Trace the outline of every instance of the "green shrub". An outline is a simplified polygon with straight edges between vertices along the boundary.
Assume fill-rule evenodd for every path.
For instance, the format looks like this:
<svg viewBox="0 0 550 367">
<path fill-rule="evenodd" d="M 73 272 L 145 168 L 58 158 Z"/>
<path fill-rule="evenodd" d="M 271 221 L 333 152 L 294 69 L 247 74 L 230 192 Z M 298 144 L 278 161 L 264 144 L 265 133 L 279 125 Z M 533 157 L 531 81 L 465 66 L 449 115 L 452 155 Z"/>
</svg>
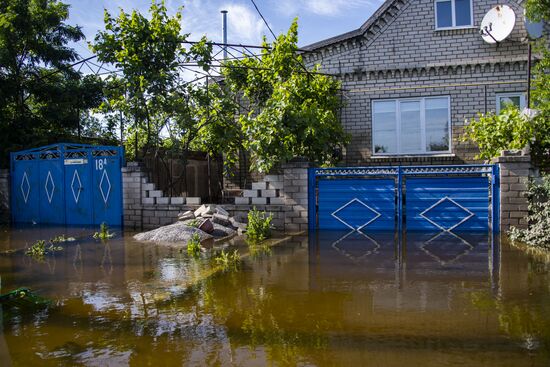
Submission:
<svg viewBox="0 0 550 367">
<path fill-rule="evenodd" d="M 509 234 L 512 241 L 519 241 L 531 246 L 542 248 L 550 250 L 550 174 L 542 177 L 541 182 L 530 182 L 527 198 L 529 202 L 529 215 L 525 218 L 528 222 L 528 229 L 511 228 Z"/>
<path fill-rule="evenodd" d="M 248 223 L 246 231 L 248 240 L 253 243 L 257 243 L 262 241 L 271 237 L 271 229 L 272 215 L 267 216 L 265 212 L 260 212 L 254 207 L 248 214 Z"/>
<path fill-rule="evenodd" d="M 534 124 L 522 115 L 518 108 L 514 106 L 508 106 L 498 114 L 491 112 L 484 115 L 479 114 L 477 119 L 471 120 L 465 128 L 465 135 L 464 140 L 470 140 L 478 145 L 480 152 L 476 158 L 489 159 L 499 156 L 502 150 L 517 149 L 522 149 L 530 143 L 534 135 Z"/>
<path fill-rule="evenodd" d="M 194 258 L 198 258 L 200 256 L 202 249 L 201 242 L 201 238 L 199 234 L 198 233 L 194 233 L 191 237 L 187 244 L 187 251 L 188 255 Z"/>
</svg>

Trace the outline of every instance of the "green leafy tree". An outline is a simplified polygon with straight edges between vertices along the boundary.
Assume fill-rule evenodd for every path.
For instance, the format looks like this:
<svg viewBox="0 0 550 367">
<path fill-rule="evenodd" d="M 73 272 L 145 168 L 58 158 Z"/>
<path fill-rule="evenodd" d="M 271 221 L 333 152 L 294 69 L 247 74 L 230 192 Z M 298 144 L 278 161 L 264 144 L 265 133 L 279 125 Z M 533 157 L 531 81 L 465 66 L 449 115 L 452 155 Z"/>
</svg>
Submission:
<svg viewBox="0 0 550 367">
<path fill-rule="evenodd" d="M 78 59 L 77 53 L 67 45 L 70 41 L 77 42 L 84 37 L 79 27 L 69 25 L 65 23 L 69 15 L 69 6 L 59 1 L 51 0 L 8 0 L 0 2 L 0 126 L 2 133 L 0 137 L 0 166 L 6 166 L 8 161 L 8 152 L 54 141 L 56 138 L 74 135 L 78 130 L 81 114 L 90 108 L 97 107 L 101 99 L 102 89 L 101 80 L 92 76 L 84 77 L 69 66 Z"/>
<path fill-rule="evenodd" d="M 270 45 L 264 39 L 261 57 L 248 56 L 242 59 L 225 63 L 222 69 L 227 87 L 238 96 L 242 92 L 241 107 L 246 113 L 241 114 L 238 121 L 244 147 L 248 150 L 251 156 L 251 168 L 260 171 L 269 171 L 277 164 L 296 157 L 304 157 L 313 162 L 324 164 L 334 163 L 334 151 L 348 142 L 348 138 L 339 121 L 338 113 L 341 106 L 339 95 L 340 83 L 331 77 L 318 73 L 317 67 L 307 73 L 301 57 L 297 55 L 298 25 L 295 19 L 286 35 L 281 35 Z"/>
<path fill-rule="evenodd" d="M 480 114 L 476 120 L 472 120 L 466 127 L 466 133 L 468 137 L 476 142 L 480 151 L 477 158 L 490 159 L 499 155 L 502 150 L 513 149 L 521 149 L 530 143 L 534 133 L 534 126 L 527 118 L 522 115 L 520 110 L 514 106 L 507 106 L 499 115 L 492 112 L 485 114 Z"/>
<path fill-rule="evenodd" d="M 168 164 L 162 153 L 168 149 L 181 158 L 183 170 L 180 177 L 186 192 L 186 169 L 189 151 L 194 144 L 200 130 L 205 122 L 200 113 L 202 104 L 207 100 L 206 93 L 203 89 L 183 79 L 181 65 L 191 62 L 197 63 L 204 72 L 210 70 L 212 47 L 204 37 L 190 48 L 184 47 L 189 34 L 183 34 L 181 26 L 182 18 L 180 10 L 173 16 L 168 15 L 164 2 L 158 2 L 153 0 L 149 9 L 149 14 L 145 15 L 135 10 L 130 14 L 121 9 L 117 18 L 105 11 L 105 30 L 99 32 L 91 46 L 100 61 L 113 64 L 121 74 L 108 77 L 107 97 L 100 110 L 106 115 L 108 121 L 120 121 L 120 115 L 124 116 L 125 142 L 130 158 L 139 159 L 149 154 L 154 154 L 164 165 Z"/>
<path fill-rule="evenodd" d="M 528 18 L 534 21 L 539 21 L 543 20 L 550 21 L 550 0 L 527 0 L 525 5 L 526 9 L 526 14 Z"/>
<path fill-rule="evenodd" d="M 186 106 L 187 95 L 181 87 L 182 83 L 180 64 L 194 61 L 208 70 L 211 50 L 204 39 L 187 50 L 183 45 L 189 35 L 181 32 L 181 12 L 177 12 L 174 16 L 168 16 L 164 2 L 152 1 L 148 17 L 135 10 L 130 14 L 121 9 L 117 18 L 105 11 L 105 30 L 99 32 L 91 46 L 100 61 L 113 64 L 122 75 L 109 77 L 108 83 L 114 87 L 109 91 L 107 100 L 102 106 L 102 112 L 107 113 L 123 112 L 127 121 L 128 144 L 133 144 L 128 151 L 133 152 L 136 145 L 144 153 L 151 147 L 158 148 L 162 143 L 161 131 L 167 128 L 182 112 L 182 107 Z"/>
</svg>

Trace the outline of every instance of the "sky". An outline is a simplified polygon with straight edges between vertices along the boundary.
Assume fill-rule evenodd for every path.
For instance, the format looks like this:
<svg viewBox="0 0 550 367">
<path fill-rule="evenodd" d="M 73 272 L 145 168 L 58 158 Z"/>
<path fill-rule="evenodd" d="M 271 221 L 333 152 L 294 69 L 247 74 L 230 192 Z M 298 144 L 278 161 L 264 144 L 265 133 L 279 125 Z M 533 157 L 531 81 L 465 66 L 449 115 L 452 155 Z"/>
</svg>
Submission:
<svg viewBox="0 0 550 367">
<path fill-rule="evenodd" d="M 254 0 L 275 34 L 286 32 L 294 18 L 298 16 L 299 28 L 299 46 L 304 46 L 358 28 L 382 4 L 383 0 Z M 228 10 L 228 42 L 259 45 L 264 34 L 271 41 L 272 37 L 250 0 L 165 0 L 170 15 L 175 13 L 183 5 L 183 31 L 191 34 L 189 40 L 198 40 L 204 35 L 214 42 L 222 42 L 222 17 L 219 10 Z M 85 57 L 91 54 L 86 43 L 93 40 L 97 31 L 103 28 L 103 12 L 105 8 L 112 14 L 117 14 L 120 7 L 129 13 L 134 8 L 146 14 L 151 0 L 64 0 L 71 5 L 69 23 L 81 26 L 87 38 L 74 46 L 81 56 Z"/>
</svg>

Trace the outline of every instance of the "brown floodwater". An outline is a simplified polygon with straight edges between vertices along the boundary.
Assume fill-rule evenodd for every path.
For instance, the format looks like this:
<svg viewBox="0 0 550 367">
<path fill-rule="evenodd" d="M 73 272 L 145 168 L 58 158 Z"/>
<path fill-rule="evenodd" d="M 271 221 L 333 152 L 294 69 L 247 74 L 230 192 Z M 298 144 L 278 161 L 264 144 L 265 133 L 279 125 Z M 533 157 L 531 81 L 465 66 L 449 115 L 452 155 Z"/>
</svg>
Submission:
<svg viewBox="0 0 550 367">
<path fill-rule="evenodd" d="M 266 365 L 357 366 L 548 366 L 550 362 L 550 264 L 485 234 L 374 234 L 325 232 L 293 237 L 253 251 L 238 240 L 231 243 L 244 255 L 240 269 L 221 271 L 204 255 L 197 261 L 175 248 L 135 242 L 127 232 L 105 242 L 93 240 L 90 229 L 44 228 L 0 229 L 0 269 L 2 293 L 25 286 L 53 302 L 48 308 L 33 310 L 3 307 L 0 317 L 0 366 L 262 366 Z M 64 249 L 40 261 L 26 256 L 22 250 L 36 240 L 50 238 L 63 233 L 78 240 L 63 244 Z"/>
</svg>

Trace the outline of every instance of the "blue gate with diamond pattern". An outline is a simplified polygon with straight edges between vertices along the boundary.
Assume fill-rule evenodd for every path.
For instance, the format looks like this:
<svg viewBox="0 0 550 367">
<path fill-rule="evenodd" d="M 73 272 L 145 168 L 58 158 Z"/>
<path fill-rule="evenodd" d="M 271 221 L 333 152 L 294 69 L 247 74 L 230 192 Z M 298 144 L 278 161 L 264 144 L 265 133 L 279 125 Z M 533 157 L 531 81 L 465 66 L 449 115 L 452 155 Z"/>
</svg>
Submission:
<svg viewBox="0 0 550 367">
<path fill-rule="evenodd" d="M 363 232 L 383 230 L 434 231 L 450 232 L 499 230 L 499 185 L 498 165 L 470 165 L 450 166 L 406 166 L 350 168 L 313 168 L 309 170 L 309 229 L 347 230 Z"/>
<path fill-rule="evenodd" d="M 11 153 L 11 187 L 12 219 L 14 223 L 58 224 L 77 225 L 96 225 L 104 222 L 112 226 L 122 226 L 122 180 L 120 168 L 123 164 L 124 155 L 123 148 L 111 146 L 96 146 L 77 144 L 57 144 L 34 149 Z"/>
</svg>

